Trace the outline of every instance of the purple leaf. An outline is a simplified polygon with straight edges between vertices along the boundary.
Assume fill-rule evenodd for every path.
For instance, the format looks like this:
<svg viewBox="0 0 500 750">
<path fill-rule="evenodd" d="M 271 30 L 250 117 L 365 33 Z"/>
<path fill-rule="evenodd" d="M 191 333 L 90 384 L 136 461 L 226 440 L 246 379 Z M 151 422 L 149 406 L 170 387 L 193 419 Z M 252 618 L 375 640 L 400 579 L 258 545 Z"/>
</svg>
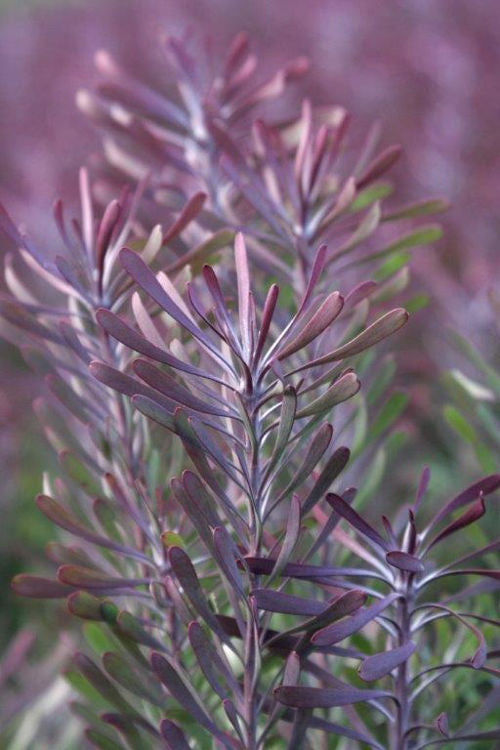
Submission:
<svg viewBox="0 0 500 750">
<path fill-rule="evenodd" d="M 413 573 L 422 573 L 424 570 L 424 566 L 422 562 L 419 558 L 402 551 L 394 550 L 386 553 L 386 559 L 389 564 L 399 569 Z"/>
<path fill-rule="evenodd" d="M 174 402 L 184 405 L 199 412 L 225 417 L 233 416 L 227 411 L 219 407 L 213 405 L 207 400 L 203 400 L 197 397 L 168 374 L 162 371 L 145 360 L 139 359 L 133 363 L 134 372 L 145 382 L 152 388 L 161 393 Z M 149 393 L 147 395 L 151 397 Z"/>
<path fill-rule="evenodd" d="M 300 532 L 301 516 L 301 509 L 299 499 L 294 495 L 291 501 L 287 519 L 286 531 L 284 540 L 272 571 L 269 582 L 275 578 L 280 576 L 283 570 L 287 564 L 298 542 Z"/>
<path fill-rule="evenodd" d="M 236 559 L 242 560 L 228 532 L 225 527 L 219 526 L 213 530 L 213 535 L 215 550 L 218 563 L 232 587 L 237 590 L 242 597 L 246 595 L 238 568 L 236 564 Z"/>
<path fill-rule="evenodd" d="M 492 474 L 480 480 L 466 489 L 449 502 L 436 514 L 430 525 L 431 528 L 448 515 L 456 510 L 477 500 L 480 495 L 486 495 L 491 493 L 500 487 L 500 474 Z"/>
<path fill-rule="evenodd" d="M 312 639 L 313 643 L 319 646 L 335 644 L 356 632 L 378 616 L 400 596 L 398 593 L 394 592 L 376 602 L 370 606 L 359 611 L 354 615 L 340 622 L 327 627 L 315 634 Z"/>
<path fill-rule="evenodd" d="M 168 690 L 171 695 L 180 705 L 185 710 L 200 724 L 213 734 L 220 737 L 223 734 L 217 728 L 206 712 L 202 702 L 198 695 L 194 691 L 185 677 L 181 676 L 181 672 L 178 667 L 175 667 L 162 655 L 156 652 L 152 654 L 151 662 L 153 670 Z"/>
<path fill-rule="evenodd" d="M 340 447 L 329 458 L 313 488 L 303 503 L 302 514 L 304 517 L 310 511 L 319 500 L 330 488 L 333 482 L 342 471 L 348 462 L 350 455 L 349 449 L 345 447 Z"/>
<path fill-rule="evenodd" d="M 179 235 L 191 221 L 193 221 L 200 212 L 206 200 L 206 194 L 202 192 L 199 192 L 190 198 L 175 221 L 166 232 L 163 238 L 163 244 L 166 244 Z"/>
<path fill-rule="evenodd" d="M 333 493 L 329 493 L 326 497 L 327 501 L 336 512 L 346 520 L 361 534 L 370 540 L 374 544 L 384 550 L 389 551 L 389 545 L 373 527 L 369 524 L 341 497 Z"/>
<path fill-rule="evenodd" d="M 99 546 L 148 563 L 152 566 L 152 563 L 146 555 L 132 548 L 127 547 L 95 533 L 87 529 L 68 511 L 61 505 L 51 498 L 45 495 L 39 495 L 36 499 L 36 503 L 41 512 L 55 524 L 74 535 Z"/>
<path fill-rule="evenodd" d="M 346 685 L 345 688 L 320 688 L 296 686 L 279 686 L 274 692 L 276 699 L 285 705 L 296 708 L 303 709 L 326 708 L 349 705 L 359 702 L 368 701 L 374 699 L 383 698 L 389 695 L 387 692 L 375 690 L 362 690 L 350 687 Z"/>
<path fill-rule="evenodd" d="M 416 646 L 413 642 L 408 642 L 403 645 L 388 651 L 375 654 L 364 659 L 359 671 L 359 676 L 364 680 L 370 682 L 381 678 L 387 675 L 402 663 L 406 662 L 415 650 Z"/>
<path fill-rule="evenodd" d="M 119 317 L 108 310 L 101 308 L 96 312 L 96 318 L 103 329 L 116 339 L 131 349 L 180 371 L 200 377 L 220 382 L 218 378 L 209 373 L 179 359 L 148 341 L 145 337 L 138 333 Z"/>
<path fill-rule="evenodd" d="M 357 180 L 356 183 L 357 190 L 361 190 L 368 184 L 381 176 L 391 168 L 394 163 L 398 160 L 402 152 L 402 146 L 396 145 L 387 148 L 372 161 L 366 168 Z"/>
<path fill-rule="evenodd" d="M 190 643 L 202 672 L 213 691 L 223 699 L 227 698 L 229 690 L 220 683 L 219 675 L 222 675 L 230 687 L 231 692 L 238 692 L 238 686 L 234 677 L 202 628 L 196 621 L 190 623 L 188 630 L 188 635 Z"/>
<path fill-rule="evenodd" d="M 177 724 L 168 719 L 162 719 L 160 726 L 160 731 L 163 738 L 166 742 L 166 746 L 167 750 L 190 750 L 190 746 L 185 735 Z"/>
<path fill-rule="evenodd" d="M 343 298 L 338 292 L 332 292 L 324 301 L 298 334 L 297 334 L 277 352 L 276 356 L 280 361 L 288 357 L 306 346 L 319 336 L 337 318 L 341 311 L 344 303 Z"/>
<path fill-rule="evenodd" d="M 74 591 L 74 588 L 57 581 L 27 574 L 20 574 L 12 578 L 11 587 L 17 594 L 31 598 L 40 598 L 44 599 L 53 598 L 63 598 Z"/>
<path fill-rule="evenodd" d="M 238 292 L 238 305 L 240 329 L 243 346 L 245 351 L 249 354 L 251 347 L 251 329 L 250 308 L 249 304 L 250 298 L 250 280 L 247 255 L 245 241 L 242 233 L 237 233 L 235 240 L 235 262 Z"/>
<path fill-rule="evenodd" d="M 462 515 L 442 530 L 427 546 L 426 551 L 427 552 L 438 543 L 452 534 L 469 525 L 475 522 L 483 516 L 485 512 L 485 504 L 483 498 L 479 497 Z"/>
<path fill-rule="evenodd" d="M 264 305 L 262 315 L 261 326 L 258 334 L 257 343 L 255 348 L 254 359 L 255 365 L 259 362 L 269 331 L 279 294 L 279 287 L 275 284 L 273 284 L 268 291 Z"/>
<path fill-rule="evenodd" d="M 430 479 L 430 469 L 428 466 L 423 469 L 420 479 L 417 491 L 413 508 L 414 514 L 416 514 L 420 506 L 421 501 L 427 490 Z"/>
<path fill-rule="evenodd" d="M 203 345 L 214 354 L 217 359 L 222 359 L 218 350 L 195 323 L 184 313 L 167 293 L 157 279 L 155 275 L 144 262 L 137 253 L 127 248 L 123 248 L 120 253 L 120 259 L 123 267 L 142 289 L 166 312 L 181 326 Z"/>
<path fill-rule="evenodd" d="M 400 328 L 407 322 L 409 315 L 403 308 L 397 308 L 382 316 L 353 339 L 342 346 L 325 355 L 318 357 L 294 369 L 293 373 L 328 363 L 341 360 L 345 358 L 359 353 L 372 346 L 396 332 Z"/>
<path fill-rule="evenodd" d="M 256 589 L 250 593 L 255 599 L 258 608 L 268 611 L 297 615 L 317 615 L 324 611 L 327 605 L 324 601 L 319 601 L 291 595 L 282 592 L 269 589 Z"/>
<path fill-rule="evenodd" d="M 173 546 L 168 549 L 168 558 L 173 571 L 185 595 L 191 604 L 194 610 L 207 624 L 211 629 L 220 634 L 221 630 L 219 626 L 216 618 L 209 606 L 194 567 L 189 557 L 180 547 Z"/>
<path fill-rule="evenodd" d="M 150 578 L 120 578 L 109 576 L 102 572 L 84 567 L 71 565 L 64 565 L 59 568 L 57 575 L 60 581 L 65 584 L 74 588 L 78 588 L 109 591 L 136 587 L 150 583 Z"/>
</svg>

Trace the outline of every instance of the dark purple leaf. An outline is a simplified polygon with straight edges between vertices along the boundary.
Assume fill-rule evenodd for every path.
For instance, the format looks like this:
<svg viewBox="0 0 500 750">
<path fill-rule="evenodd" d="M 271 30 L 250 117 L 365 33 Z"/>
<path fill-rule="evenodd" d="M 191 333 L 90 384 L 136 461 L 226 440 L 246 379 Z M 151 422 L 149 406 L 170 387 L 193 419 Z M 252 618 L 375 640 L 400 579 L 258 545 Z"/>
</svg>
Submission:
<svg viewBox="0 0 500 750">
<path fill-rule="evenodd" d="M 424 570 L 424 566 L 421 560 L 417 557 L 408 553 L 396 550 L 386 553 L 386 559 L 389 564 L 399 569 L 413 573 L 422 573 Z"/>
<path fill-rule="evenodd" d="M 457 531 L 475 522 L 483 516 L 485 512 L 485 504 L 483 498 L 479 497 L 462 515 L 443 529 L 429 544 L 426 549 L 426 553 L 434 546 L 441 541 Z"/>
<path fill-rule="evenodd" d="M 327 606 L 326 602 L 304 598 L 269 589 L 256 589 L 250 593 L 255 599 L 258 608 L 267 611 L 298 615 L 317 615 L 324 611 Z"/>
<path fill-rule="evenodd" d="M 190 222 L 193 221 L 200 212 L 206 200 L 206 194 L 202 192 L 199 192 L 190 198 L 173 224 L 168 229 L 163 238 L 163 244 L 166 244 L 179 235 Z"/>
<path fill-rule="evenodd" d="M 356 181 L 357 190 L 361 190 L 368 184 L 381 176 L 391 168 L 394 163 L 398 160 L 402 152 L 402 146 L 396 145 L 387 148 L 370 163 Z"/>
<path fill-rule="evenodd" d="M 383 691 L 373 690 L 362 690 L 345 685 L 345 688 L 320 688 L 296 686 L 280 686 L 274 692 L 276 699 L 283 704 L 291 707 L 303 709 L 326 708 L 349 705 L 359 702 L 386 697 L 391 694 Z"/>
<path fill-rule="evenodd" d="M 387 541 L 383 539 L 379 533 L 369 524 L 341 497 L 333 493 L 328 493 L 326 499 L 333 509 L 336 512 L 346 520 L 361 534 L 377 546 L 388 552 L 390 547 Z"/>
<path fill-rule="evenodd" d="M 199 665 L 207 681 L 213 690 L 223 699 L 227 698 L 228 694 L 228 689 L 232 692 L 238 692 L 239 689 L 236 681 L 232 673 L 215 648 L 210 638 L 206 634 L 201 626 L 196 622 L 191 622 L 188 628 L 188 635 L 191 646 L 194 652 Z M 221 674 L 227 683 L 229 688 L 224 687 L 220 680 Z"/>
<path fill-rule="evenodd" d="M 486 495 L 490 494 L 500 487 L 500 474 L 492 474 L 480 480 L 467 488 L 448 503 L 439 511 L 431 522 L 430 527 L 434 526 L 445 517 L 456 510 L 477 500 L 480 495 Z"/>
<path fill-rule="evenodd" d="M 362 679 L 369 682 L 379 679 L 387 675 L 402 663 L 406 662 L 415 650 L 416 646 L 413 642 L 408 642 L 403 645 L 394 649 L 372 655 L 364 659 L 360 668 L 359 674 Z"/>
<path fill-rule="evenodd" d="M 395 592 L 377 601 L 373 604 L 359 611 L 351 617 L 347 618 L 339 623 L 335 623 L 321 630 L 314 635 L 312 639 L 313 643 L 319 646 L 335 644 L 359 630 L 378 616 L 401 595 Z"/>
<path fill-rule="evenodd" d="M 350 455 L 349 449 L 345 447 L 339 447 L 329 458 L 313 488 L 303 503 L 302 511 L 302 515 L 305 516 L 323 496 L 330 489 L 333 482 L 342 471 L 348 462 Z"/>
<path fill-rule="evenodd" d="M 172 697 L 200 724 L 213 734 L 220 737 L 223 734 L 217 728 L 206 712 L 200 697 L 195 693 L 185 676 L 181 676 L 181 672 L 179 668 L 174 666 L 162 655 L 156 652 L 152 654 L 151 661 L 152 666 L 155 673 L 168 690 Z"/>
<path fill-rule="evenodd" d="M 167 750 L 190 750 L 190 746 L 185 735 L 177 724 L 168 719 L 163 719 L 160 725 L 160 731 L 163 738 L 166 742 L 166 746 Z"/>
<path fill-rule="evenodd" d="M 234 543 L 225 527 L 219 526 L 213 530 L 213 535 L 215 550 L 218 563 L 232 587 L 238 591 L 241 596 L 245 596 L 245 591 L 241 577 L 236 563 L 236 559 L 241 560 L 241 558 Z"/>
<path fill-rule="evenodd" d="M 203 400 L 195 396 L 187 389 L 179 383 L 167 373 L 162 371 L 145 360 L 139 359 L 133 363 L 133 369 L 140 378 L 150 386 L 174 402 L 178 403 L 200 412 L 224 417 L 233 416 L 230 412 L 214 405 L 207 400 Z"/>
</svg>

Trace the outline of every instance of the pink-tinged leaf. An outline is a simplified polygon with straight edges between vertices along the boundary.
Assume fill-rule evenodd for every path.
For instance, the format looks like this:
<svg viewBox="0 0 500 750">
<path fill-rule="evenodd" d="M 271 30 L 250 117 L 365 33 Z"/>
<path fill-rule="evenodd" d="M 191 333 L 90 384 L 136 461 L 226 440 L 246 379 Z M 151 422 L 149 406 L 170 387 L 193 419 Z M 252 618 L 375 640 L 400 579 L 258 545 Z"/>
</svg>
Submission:
<svg viewBox="0 0 500 750">
<path fill-rule="evenodd" d="M 340 447 L 329 458 L 313 488 L 307 497 L 303 504 L 302 511 L 304 517 L 324 495 L 330 489 L 333 482 L 345 467 L 348 462 L 350 455 L 349 449 L 345 447 Z"/>
<path fill-rule="evenodd" d="M 313 600 L 287 594 L 269 589 L 256 589 L 250 593 L 255 599 L 257 607 L 266 611 L 297 615 L 311 616 L 320 614 L 327 606 L 327 602 L 321 601 Z"/>
<path fill-rule="evenodd" d="M 353 397 L 359 391 L 361 384 L 355 372 L 347 372 L 335 381 L 326 391 L 297 412 L 296 417 L 301 418 L 311 416 L 325 412 Z"/>
<path fill-rule="evenodd" d="M 105 331 L 129 348 L 153 359 L 183 372 L 219 382 L 219 379 L 213 376 L 209 373 L 199 369 L 179 359 L 148 341 L 147 339 L 137 332 L 116 315 L 105 309 L 102 308 L 96 312 L 96 318 Z"/>
<path fill-rule="evenodd" d="M 361 690 L 347 685 L 342 688 L 319 688 L 296 686 L 281 686 L 275 689 L 274 694 L 277 700 L 287 706 L 302 709 L 327 708 L 349 705 L 356 703 L 385 697 L 391 694 L 386 692 L 375 690 Z"/>
<path fill-rule="evenodd" d="M 357 180 L 356 185 L 357 189 L 361 190 L 368 184 L 387 172 L 399 158 L 401 156 L 402 150 L 401 146 L 396 145 L 387 148 L 377 157 L 371 162 Z"/>
<path fill-rule="evenodd" d="M 359 611 L 351 617 L 327 627 L 317 633 L 313 636 L 312 640 L 315 645 L 322 646 L 332 645 L 341 641 L 359 630 L 378 616 L 400 596 L 398 593 L 394 592 L 383 598 L 371 605 Z"/>
<path fill-rule="evenodd" d="M 342 346 L 325 355 L 304 364 L 292 371 L 297 372 L 331 362 L 341 360 L 345 358 L 359 353 L 373 346 L 399 330 L 407 321 L 409 316 L 407 312 L 401 308 L 397 308 L 382 316 L 353 339 Z"/>
<path fill-rule="evenodd" d="M 190 198 L 175 221 L 166 232 L 163 238 L 163 243 L 166 244 L 179 235 L 199 214 L 206 200 L 206 194 L 202 192 L 199 192 Z"/>
<path fill-rule="evenodd" d="M 408 642 L 403 645 L 388 651 L 375 654 L 364 659 L 359 670 L 359 676 L 365 681 L 369 682 L 377 680 L 391 673 L 397 667 L 408 660 L 415 650 L 416 646 L 413 642 Z"/>
<path fill-rule="evenodd" d="M 341 312 L 344 302 L 343 298 L 339 292 L 332 292 L 324 301 L 299 333 L 290 340 L 277 352 L 276 356 L 280 361 L 295 353 L 306 346 L 314 340 L 324 331 L 328 328 Z"/>
<path fill-rule="evenodd" d="M 254 356 L 254 362 L 258 363 L 266 342 L 279 294 L 279 287 L 275 284 L 273 284 L 268 291 L 264 305 L 262 315 L 261 326 L 258 335 Z"/>
<path fill-rule="evenodd" d="M 424 572 L 424 565 L 418 557 L 402 551 L 394 550 L 386 553 L 386 559 L 389 564 L 401 570 L 413 573 L 420 573 Z"/>
<path fill-rule="evenodd" d="M 186 678 L 182 676 L 179 668 L 174 666 L 162 655 L 156 652 L 152 654 L 151 661 L 153 670 L 167 689 L 171 695 L 180 705 L 185 710 L 199 723 L 210 732 L 216 736 L 222 736 L 222 732 L 220 732 L 207 714 L 200 698 L 189 684 Z"/>
<path fill-rule="evenodd" d="M 452 534 L 466 527 L 480 519 L 485 513 L 485 504 L 483 498 L 479 497 L 462 515 L 443 529 L 428 545 L 426 551 L 427 552 L 438 543 Z"/>
<path fill-rule="evenodd" d="M 477 500 L 480 495 L 487 495 L 492 493 L 500 487 L 500 474 L 492 474 L 482 479 L 470 486 L 445 505 L 436 515 L 430 525 L 431 527 L 456 510 Z"/>
<path fill-rule="evenodd" d="M 388 542 L 369 524 L 341 497 L 333 493 L 326 495 L 326 500 L 334 510 L 346 520 L 360 533 L 376 545 L 384 550 L 389 551 L 390 549 Z"/>
<path fill-rule="evenodd" d="M 303 297 L 301 301 L 295 317 L 297 319 L 305 308 L 306 308 L 310 300 L 312 294 L 325 265 L 327 253 L 327 246 L 324 244 L 318 248 L 312 266 L 306 289 Z"/>
<path fill-rule="evenodd" d="M 247 353 L 250 352 L 251 342 L 251 327 L 249 302 L 250 298 L 250 280 L 246 247 L 244 238 L 242 233 L 237 233 L 235 240 L 235 263 L 237 280 L 239 321 L 242 341 L 244 349 Z"/>
<path fill-rule="evenodd" d="M 97 234 L 96 245 L 96 263 L 100 278 L 102 275 L 106 254 L 113 235 L 120 220 L 122 213 L 122 208 L 120 204 L 117 200 L 113 200 L 107 207 L 101 220 Z"/>
<path fill-rule="evenodd" d="M 144 262 L 137 253 L 127 248 L 123 248 L 120 253 L 120 259 L 123 267 L 140 287 L 145 292 L 182 327 L 216 356 L 220 359 L 221 355 L 211 342 L 200 329 L 181 309 L 167 293 L 154 274 Z"/>
<path fill-rule="evenodd" d="M 109 576 L 99 571 L 79 566 L 69 565 L 64 565 L 59 568 L 57 575 L 61 583 L 77 588 L 107 591 L 132 588 L 151 583 L 149 578 L 122 578 Z"/>
<path fill-rule="evenodd" d="M 169 719 L 163 719 L 160 724 L 160 730 L 162 737 L 165 741 L 167 750 L 190 750 L 190 746 L 185 735 L 179 726 Z"/>
<path fill-rule="evenodd" d="M 53 580 L 27 574 L 19 574 L 12 579 L 11 586 L 14 591 L 19 595 L 31 598 L 49 599 L 56 598 L 63 598 L 75 591 L 72 586 L 65 585 L 57 580 Z"/>
<path fill-rule="evenodd" d="M 145 360 L 139 359 L 133 363 L 134 372 L 146 383 L 152 388 L 161 393 L 169 399 L 196 411 L 217 416 L 228 417 L 232 416 L 230 412 L 211 404 L 208 400 L 203 400 L 194 395 L 186 388 L 179 383 L 167 373 L 152 365 Z"/>
<path fill-rule="evenodd" d="M 353 307 L 370 295 L 379 285 L 375 282 L 370 280 L 368 281 L 362 282 L 353 288 L 351 292 L 345 297 L 344 307 L 347 309 Z"/>
</svg>

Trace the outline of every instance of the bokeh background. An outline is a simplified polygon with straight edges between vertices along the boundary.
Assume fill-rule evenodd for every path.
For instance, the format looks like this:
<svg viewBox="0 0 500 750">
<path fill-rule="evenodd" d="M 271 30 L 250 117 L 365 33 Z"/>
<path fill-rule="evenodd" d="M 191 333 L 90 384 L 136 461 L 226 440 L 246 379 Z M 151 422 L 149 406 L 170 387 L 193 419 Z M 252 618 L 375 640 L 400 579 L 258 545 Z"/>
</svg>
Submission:
<svg viewBox="0 0 500 750">
<path fill-rule="evenodd" d="M 75 105 L 75 92 L 95 82 L 94 53 L 104 47 L 142 79 L 167 90 L 169 84 L 158 39 L 160 32 L 181 33 L 188 28 L 208 34 L 215 51 L 222 50 L 237 31 L 248 31 L 265 69 L 301 53 L 311 58 L 311 71 L 291 96 L 298 103 L 305 95 L 317 103 L 340 103 L 352 112 L 355 128 L 366 131 L 375 120 L 382 120 L 385 144 L 400 142 L 406 154 L 394 174 L 400 196 L 411 199 L 437 195 L 448 197 L 453 206 L 443 219 L 445 235 L 438 245 L 421 252 L 414 264 L 417 281 L 433 299 L 432 316 L 472 339 L 491 361 L 499 344 L 494 309 L 498 257 L 500 174 L 500 98 L 497 91 L 500 72 L 500 3 L 496 0 L 387 0 L 73 0 L 0 0 L 0 198 L 14 218 L 53 253 L 56 236 L 51 224 L 51 204 L 60 195 L 71 205 L 76 201 L 76 170 L 100 149 L 99 138 Z M 33 497 L 40 488 L 42 470 L 54 462 L 30 411 L 38 387 L 12 348 L 2 344 L 0 363 L 0 469 L 2 477 L 0 540 L 0 654 L 22 623 L 33 621 L 37 627 L 50 629 L 50 609 L 16 600 L 9 592 L 8 581 L 16 573 L 39 565 L 51 529 L 34 510 Z M 428 347 L 436 366 L 461 366 L 458 353 L 438 345 Z M 464 481 L 478 468 L 466 458 L 463 467 Z M 413 368 L 418 369 L 421 351 L 412 345 Z M 439 391 L 427 405 L 439 410 Z M 0 252 L 10 249 L 7 240 L 1 239 Z M 421 336 L 431 336 L 429 325 Z M 450 459 L 450 472 L 458 467 Z"/>
</svg>

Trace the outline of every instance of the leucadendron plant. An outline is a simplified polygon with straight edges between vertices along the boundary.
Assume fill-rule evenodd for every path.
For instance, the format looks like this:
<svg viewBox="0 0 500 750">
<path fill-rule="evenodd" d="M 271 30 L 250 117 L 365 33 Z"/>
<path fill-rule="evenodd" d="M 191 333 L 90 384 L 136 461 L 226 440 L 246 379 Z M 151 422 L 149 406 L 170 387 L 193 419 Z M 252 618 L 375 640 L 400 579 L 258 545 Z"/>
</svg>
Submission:
<svg viewBox="0 0 500 750">
<path fill-rule="evenodd" d="M 489 721 L 496 700 L 493 631 L 498 623 L 482 609 L 500 575 L 488 563 L 499 547 L 479 524 L 500 481 L 493 473 L 428 514 L 420 506 L 430 477 L 424 470 L 415 501 L 402 503 L 377 531 L 377 483 L 363 486 L 363 466 L 398 436 L 388 431 L 406 403 L 401 393 L 386 391 L 394 375 L 394 360 L 379 354 L 380 345 L 405 325 L 409 313 L 395 300 L 406 288 L 408 248 L 437 238 L 436 227 L 386 232 L 387 226 L 444 208 L 440 200 L 382 212 L 380 202 L 391 189 L 378 181 L 400 154 L 394 147 L 373 158 L 373 132 L 353 167 L 343 141 L 346 119 L 342 110 L 322 112 L 318 129 L 307 101 L 298 120 L 269 126 L 249 116 L 262 101 L 281 93 L 287 79 L 305 70 L 304 60 L 287 67 L 263 86 L 248 86 L 256 64 L 241 36 L 231 47 L 224 71 L 207 83 L 183 44 L 170 40 L 182 105 L 128 80 L 106 56 L 98 59 L 112 80 L 99 91 L 111 104 L 79 96 L 103 128 L 113 170 L 103 171 L 92 191 L 86 169 L 81 172 L 81 218 L 67 223 L 61 202 L 55 205 L 62 250 L 54 259 L 21 234 L 5 212 L 0 220 L 20 250 L 6 259 L 5 280 L 10 292 L 1 299 L 3 330 L 47 382 L 49 396 L 35 402 L 40 421 L 60 458 L 61 476 L 46 476 L 36 505 L 63 533 L 47 550 L 53 572 L 17 575 L 12 587 L 26 597 L 64 599 L 87 641 L 64 672 L 74 692 L 71 709 L 85 723 L 85 741 L 98 748 L 232 749 L 237 750 L 374 747 L 407 750 L 441 744 L 488 743 L 500 737 Z M 465 716 L 459 695 L 442 688 L 456 672 L 463 673 L 478 702 Z M 139 184 L 110 196 L 118 171 Z M 356 277 L 359 267 L 371 267 L 377 280 Z M 454 540 L 459 532 L 465 548 L 458 560 Z M 156 157 L 156 170 L 144 168 L 145 154 Z M 372 244 L 380 224 L 382 247 Z M 341 179 L 336 159 L 349 174 Z"/>
</svg>

